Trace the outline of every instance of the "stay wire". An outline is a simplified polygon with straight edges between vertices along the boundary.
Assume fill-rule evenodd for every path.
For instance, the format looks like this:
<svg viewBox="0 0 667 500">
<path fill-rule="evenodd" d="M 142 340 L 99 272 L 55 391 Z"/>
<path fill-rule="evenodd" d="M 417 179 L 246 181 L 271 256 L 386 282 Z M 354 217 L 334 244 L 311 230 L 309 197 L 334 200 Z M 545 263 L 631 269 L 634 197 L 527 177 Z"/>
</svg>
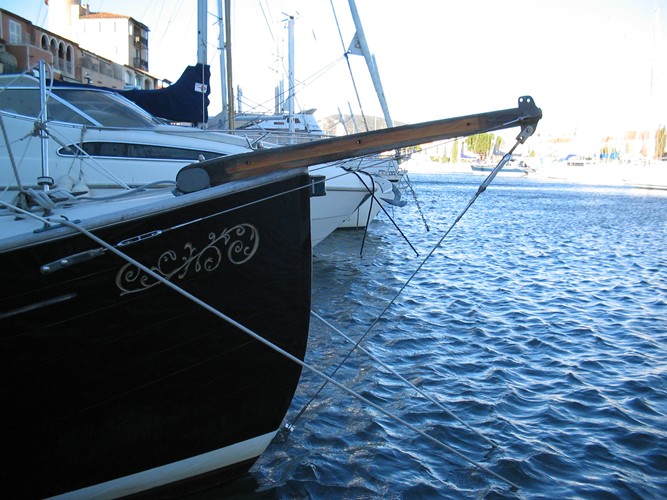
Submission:
<svg viewBox="0 0 667 500">
<path fill-rule="evenodd" d="M 340 26 L 334 5 L 333 4 L 333 0 L 330 0 L 331 7 L 333 12 L 334 18 L 344 52 L 344 57 L 347 65 L 355 95 L 366 131 L 370 130 L 369 129 L 364 110 L 362 105 L 360 96 L 349 59 L 349 52 L 345 46 Z"/>
<path fill-rule="evenodd" d="M 510 158 L 517 146 L 523 142 L 520 135 L 517 141 L 511 149 L 498 163 L 485 179 L 463 209 L 438 241 L 409 277 L 367 329 L 347 353 L 331 374 L 332 379 L 338 371 L 347 361 L 352 354 L 360 345 L 364 341 L 371 331 L 403 292 L 422 268 L 435 252 L 442 244 L 445 239 L 479 197 L 483 193 Z M 286 427 L 292 428 L 298 420 L 326 386 L 327 382 L 325 381 L 306 403 Z"/>
</svg>

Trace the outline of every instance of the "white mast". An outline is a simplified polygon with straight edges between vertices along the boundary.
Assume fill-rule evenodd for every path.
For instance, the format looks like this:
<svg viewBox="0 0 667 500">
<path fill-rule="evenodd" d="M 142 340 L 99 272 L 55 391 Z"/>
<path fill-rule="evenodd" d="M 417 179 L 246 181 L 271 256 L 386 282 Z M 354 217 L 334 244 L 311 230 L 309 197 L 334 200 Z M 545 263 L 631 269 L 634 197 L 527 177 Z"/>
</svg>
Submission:
<svg viewBox="0 0 667 500">
<path fill-rule="evenodd" d="M 387 127 L 393 127 L 393 121 L 390 115 L 380 78 L 374 58 L 370 52 L 360 20 L 354 0 L 349 0 L 350 9 L 356 29 L 356 33 L 355 37 L 364 56 L 382 109 L 386 121 Z"/>
<path fill-rule="evenodd" d="M 198 18 L 197 62 L 204 65 L 207 65 L 207 0 L 198 0 L 198 11 L 197 9 Z"/>
<path fill-rule="evenodd" d="M 220 55 L 219 53 L 220 63 L 221 97 L 222 106 L 220 127 L 224 129 L 233 130 L 235 123 L 234 97 L 232 73 L 231 29 L 231 0 L 225 0 L 223 13 L 222 0 L 217 0 L 217 6 L 219 23 L 219 32 L 218 36 Z M 238 108 L 240 111 L 240 101 Z"/>
<path fill-rule="evenodd" d="M 289 131 L 292 135 L 295 132 L 294 101 L 295 84 L 294 69 L 294 17 L 289 15 L 288 22 L 288 92 L 287 103 L 288 117 Z"/>
<path fill-rule="evenodd" d="M 197 62 L 202 65 L 202 84 L 204 81 L 204 77 L 205 67 L 207 63 L 207 45 L 208 41 L 207 28 L 207 0 L 198 0 L 197 7 L 198 24 L 197 39 Z M 203 89 L 202 96 L 202 106 L 201 113 L 202 121 L 199 126 L 203 128 L 207 126 L 205 117 L 206 113 L 206 93 L 207 89 Z"/>
<path fill-rule="evenodd" d="M 218 44 L 220 69 L 221 91 L 222 104 L 221 121 L 221 128 L 226 129 L 230 129 L 228 105 L 228 96 L 226 72 L 227 59 L 229 55 L 227 52 L 227 47 L 225 41 L 225 29 L 229 19 L 223 14 L 222 0 L 217 0 L 217 8 L 219 25 Z"/>
<path fill-rule="evenodd" d="M 227 91 L 227 109 L 229 129 L 235 129 L 235 123 L 234 98 L 234 92 L 232 74 L 232 60 L 231 37 L 231 0 L 225 0 L 225 38 L 226 60 L 226 67 L 227 81 L 226 85 Z"/>
</svg>

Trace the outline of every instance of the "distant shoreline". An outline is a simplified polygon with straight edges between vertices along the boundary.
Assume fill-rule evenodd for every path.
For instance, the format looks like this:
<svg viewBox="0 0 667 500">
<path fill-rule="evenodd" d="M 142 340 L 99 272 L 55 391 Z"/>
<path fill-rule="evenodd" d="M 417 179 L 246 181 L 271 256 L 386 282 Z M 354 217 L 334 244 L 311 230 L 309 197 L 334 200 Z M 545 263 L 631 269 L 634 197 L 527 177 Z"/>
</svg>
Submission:
<svg viewBox="0 0 667 500">
<path fill-rule="evenodd" d="M 532 171 L 525 177 L 535 179 L 576 183 L 626 186 L 649 189 L 667 190 L 667 162 L 658 164 L 643 165 L 637 164 L 599 163 L 581 166 L 571 166 L 555 162 L 549 164 L 534 166 L 529 163 Z M 401 165 L 410 174 L 463 174 L 480 175 L 480 173 L 473 174 L 470 163 L 446 163 L 411 159 Z"/>
</svg>

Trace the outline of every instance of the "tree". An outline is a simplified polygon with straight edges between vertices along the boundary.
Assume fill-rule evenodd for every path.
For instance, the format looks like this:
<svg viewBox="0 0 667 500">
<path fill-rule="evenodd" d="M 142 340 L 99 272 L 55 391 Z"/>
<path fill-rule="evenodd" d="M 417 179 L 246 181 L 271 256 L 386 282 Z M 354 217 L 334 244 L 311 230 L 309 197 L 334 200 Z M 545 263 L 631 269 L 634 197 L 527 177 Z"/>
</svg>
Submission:
<svg viewBox="0 0 667 500">
<path fill-rule="evenodd" d="M 494 151 L 501 151 L 501 146 L 503 141 L 501 136 L 497 136 L 495 139 L 495 144 Z"/>
<path fill-rule="evenodd" d="M 493 142 L 494 134 L 490 133 L 485 133 L 473 135 L 466 138 L 465 143 L 468 148 L 468 150 L 479 155 L 482 161 L 485 161 L 491 149 Z"/>
<path fill-rule="evenodd" d="M 661 159 L 664 155 L 667 144 L 667 133 L 665 127 L 663 126 L 656 131 L 655 140 L 655 152 L 654 159 Z"/>
<path fill-rule="evenodd" d="M 452 146 L 451 160 L 453 163 L 457 163 L 459 158 L 459 145 L 458 140 L 455 140 Z"/>
</svg>

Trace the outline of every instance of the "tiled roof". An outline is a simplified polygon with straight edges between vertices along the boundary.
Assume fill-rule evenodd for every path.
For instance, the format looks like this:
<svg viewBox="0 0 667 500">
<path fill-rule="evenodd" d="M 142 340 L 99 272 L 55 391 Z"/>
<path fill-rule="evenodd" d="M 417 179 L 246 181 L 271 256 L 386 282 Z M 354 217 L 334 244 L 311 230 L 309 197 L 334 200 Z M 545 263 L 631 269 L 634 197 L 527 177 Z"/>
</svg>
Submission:
<svg viewBox="0 0 667 500">
<path fill-rule="evenodd" d="M 86 15 L 81 16 L 81 19 L 111 19 L 115 18 L 122 19 L 129 19 L 131 16 L 121 15 L 119 14 L 100 12 L 95 13 L 91 13 Z"/>
</svg>

